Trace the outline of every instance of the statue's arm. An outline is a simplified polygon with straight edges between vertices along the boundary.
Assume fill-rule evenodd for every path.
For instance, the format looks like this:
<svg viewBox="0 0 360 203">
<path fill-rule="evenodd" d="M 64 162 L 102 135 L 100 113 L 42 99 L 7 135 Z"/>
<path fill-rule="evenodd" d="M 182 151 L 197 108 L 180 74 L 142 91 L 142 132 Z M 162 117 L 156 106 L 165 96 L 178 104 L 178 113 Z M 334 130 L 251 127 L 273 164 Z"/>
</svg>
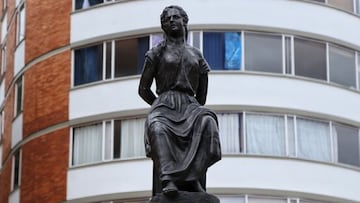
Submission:
<svg viewBox="0 0 360 203">
<path fill-rule="evenodd" d="M 140 81 L 138 92 L 141 98 L 150 105 L 152 105 L 152 104 L 156 98 L 156 97 L 152 91 L 151 90 L 151 86 L 154 78 L 155 72 L 153 65 L 153 62 L 147 57 L 146 57 L 142 74 Z"/>
<path fill-rule="evenodd" d="M 206 73 L 202 74 L 200 74 L 199 81 L 199 85 L 196 94 L 196 98 L 198 102 L 202 105 L 204 105 L 206 101 L 207 96 L 208 80 L 208 74 Z"/>
</svg>

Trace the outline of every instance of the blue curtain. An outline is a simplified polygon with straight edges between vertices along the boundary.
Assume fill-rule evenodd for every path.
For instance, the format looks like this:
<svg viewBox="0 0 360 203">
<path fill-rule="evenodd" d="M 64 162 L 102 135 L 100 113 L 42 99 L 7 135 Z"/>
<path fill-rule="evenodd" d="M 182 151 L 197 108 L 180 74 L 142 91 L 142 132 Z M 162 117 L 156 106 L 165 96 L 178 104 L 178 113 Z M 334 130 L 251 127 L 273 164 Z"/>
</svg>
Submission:
<svg viewBox="0 0 360 203">
<path fill-rule="evenodd" d="M 228 70 L 240 70 L 241 66 L 241 58 L 242 54 L 241 45 L 241 33 L 233 32 L 229 32 L 225 33 L 225 62 L 224 68 Z"/>
<path fill-rule="evenodd" d="M 224 69 L 225 48 L 224 37 L 224 33 L 218 32 L 204 32 L 203 35 L 203 53 L 212 70 L 219 70 Z"/>
<path fill-rule="evenodd" d="M 88 47 L 83 49 L 75 50 L 75 77 L 74 85 L 79 85 L 87 83 L 96 81 L 101 80 L 102 76 L 102 62 L 103 54 L 102 45 L 98 45 L 96 46 Z"/>
<path fill-rule="evenodd" d="M 149 38 L 148 36 L 146 37 L 138 38 L 138 43 L 137 50 L 138 54 L 137 61 L 137 74 L 140 74 L 142 72 L 144 60 L 145 60 L 145 55 L 146 53 L 149 49 Z"/>
<path fill-rule="evenodd" d="M 75 8 L 76 10 L 81 9 L 82 9 L 82 8 L 84 1 L 85 0 L 76 0 L 75 4 Z M 105 1 L 103 0 L 89 0 L 89 5 L 91 6 L 102 3 Z"/>
</svg>

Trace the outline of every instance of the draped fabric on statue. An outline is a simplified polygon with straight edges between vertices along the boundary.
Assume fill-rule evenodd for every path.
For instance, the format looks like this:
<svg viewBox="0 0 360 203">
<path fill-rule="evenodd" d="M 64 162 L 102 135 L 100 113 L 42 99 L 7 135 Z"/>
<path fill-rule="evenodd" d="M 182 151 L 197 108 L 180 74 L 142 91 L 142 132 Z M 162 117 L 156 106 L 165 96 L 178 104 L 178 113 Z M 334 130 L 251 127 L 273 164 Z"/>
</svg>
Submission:
<svg viewBox="0 0 360 203">
<path fill-rule="evenodd" d="M 220 159 L 221 155 L 218 134 L 216 115 L 211 111 L 201 106 L 194 97 L 188 95 L 188 94 L 176 91 L 169 91 L 162 94 L 157 98 L 152 106 L 145 125 L 145 144 L 147 156 L 155 160 L 155 169 L 158 173 L 159 180 L 154 180 L 154 184 L 158 184 L 157 192 L 161 192 L 159 185 L 161 181 L 167 180 L 178 181 L 178 180 L 187 181 L 200 180 L 205 186 L 205 176 L 207 168 Z"/>
</svg>

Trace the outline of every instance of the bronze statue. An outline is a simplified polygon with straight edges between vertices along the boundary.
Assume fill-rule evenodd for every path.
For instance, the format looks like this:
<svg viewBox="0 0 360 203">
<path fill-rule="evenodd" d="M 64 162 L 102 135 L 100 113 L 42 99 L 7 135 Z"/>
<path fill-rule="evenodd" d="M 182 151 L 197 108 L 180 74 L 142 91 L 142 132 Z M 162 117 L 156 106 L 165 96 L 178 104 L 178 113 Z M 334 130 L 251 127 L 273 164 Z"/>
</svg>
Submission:
<svg viewBox="0 0 360 203">
<path fill-rule="evenodd" d="M 207 95 L 208 77 L 209 67 L 200 50 L 186 44 L 188 16 L 180 6 L 169 6 L 164 9 L 161 15 L 161 26 L 164 32 L 164 41 L 147 52 L 139 87 L 139 94 L 151 107 L 145 126 L 145 141 L 146 155 L 152 159 L 154 164 L 153 185 L 153 196 L 162 193 L 167 196 L 175 196 L 179 191 L 198 192 L 205 192 L 206 188 L 205 182 L 207 169 L 213 164 L 221 159 L 221 153 L 219 139 L 217 118 L 214 112 L 204 107 Z M 156 83 L 157 98 L 150 88 L 154 78 Z"/>
</svg>

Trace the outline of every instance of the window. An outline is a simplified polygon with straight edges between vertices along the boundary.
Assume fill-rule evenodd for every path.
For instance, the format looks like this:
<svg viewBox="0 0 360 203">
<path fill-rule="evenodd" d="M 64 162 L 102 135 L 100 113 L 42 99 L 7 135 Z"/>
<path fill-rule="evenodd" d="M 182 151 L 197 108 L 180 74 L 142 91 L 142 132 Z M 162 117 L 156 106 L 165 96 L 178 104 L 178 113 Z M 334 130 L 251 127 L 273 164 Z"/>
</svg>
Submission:
<svg viewBox="0 0 360 203">
<path fill-rule="evenodd" d="M 6 69 L 6 45 L 3 45 L 1 55 L 1 60 L 2 58 L 1 65 L 1 74 L 5 73 Z"/>
<path fill-rule="evenodd" d="M 20 154 L 20 150 L 19 150 L 15 152 L 13 156 L 12 169 L 12 190 L 13 190 L 17 189 L 20 185 L 20 167 L 21 163 L 20 161 L 21 159 Z"/>
<path fill-rule="evenodd" d="M 354 9 L 353 4 L 353 0 L 327 0 L 327 3 L 330 5 L 332 5 L 338 8 L 340 8 L 348 11 L 353 12 Z"/>
<path fill-rule="evenodd" d="M 360 89 L 360 53 L 358 53 L 357 56 L 357 74 L 358 82 L 357 80 L 358 89 Z"/>
<path fill-rule="evenodd" d="M 88 8 L 88 7 L 103 3 L 104 3 L 104 0 L 75 0 L 75 8 L 76 10 L 81 9 Z"/>
<path fill-rule="evenodd" d="M 192 34 L 192 46 L 193 46 L 201 50 L 201 32 L 197 31 L 191 32 Z"/>
<path fill-rule="evenodd" d="M 318 121 L 300 118 L 297 118 L 297 133 L 298 153 L 298 157 L 324 161 L 331 161 L 331 152 L 330 133 L 329 124 L 325 122 Z"/>
<path fill-rule="evenodd" d="M 329 61 L 330 81 L 351 87 L 356 87 L 356 72 L 355 55 L 355 51 L 354 51 L 344 48 L 332 46 L 329 46 Z"/>
<path fill-rule="evenodd" d="M 102 79 L 103 71 L 103 45 L 101 44 L 75 50 L 75 62 L 74 66 L 75 70 L 74 69 L 75 78 L 74 85 L 79 85 L 92 82 L 101 80 Z"/>
<path fill-rule="evenodd" d="M 355 10 L 356 14 L 360 15 L 360 0 L 355 0 L 355 4 L 356 6 Z"/>
<path fill-rule="evenodd" d="M 19 9 L 17 17 L 17 43 L 19 43 L 24 39 L 25 35 L 25 5 L 23 2 L 19 7 Z"/>
<path fill-rule="evenodd" d="M 3 151 L 2 146 L 2 140 L 0 140 L 0 171 L 2 167 L 2 159 L 3 161 L 2 156 L 2 149 Z"/>
<path fill-rule="evenodd" d="M 242 57 L 241 32 L 225 32 L 227 33 L 219 32 L 203 32 L 203 53 L 212 70 L 220 70 L 224 69 L 229 70 L 241 70 Z"/>
<path fill-rule="evenodd" d="M 252 33 L 245 33 L 245 70 L 268 72 L 279 73 L 283 73 L 282 58 L 282 36 L 272 35 L 268 34 Z"/>
<path fill-rule="evenodd" d="M 241 123 L 241 118 L 239 114 L 217 114 L 218 121 L 219 125 L 219 134 L 222 152 L 224 154 L 236 154 L 240 153 L 240 141 L 241 127 L 240 129 Z"/>
<path fill-rule="evenodd" d="M 98 162 L 102 160 L 102 124 L 100 123 L 101 124 L 96 124 L 84 127 L 75 128 L 73 132 L 74 136 L 73 141 L 73 165 L 81 165 L 79 164 Z"/>
<path fill-rule="evenodd" d="M 360 129 L 349 126 L 338 124 L 334 124 L 333 127 L 333 133 L 337 139 L 337 140 L 338 162 L 358 166 L 360 166 L 359 143 L 359 130 Z"/>
<path fill-rule="evenodd" d="M 142 70 L 146 52 L 149 50 L 149 36 L 145 37 L 117 40 L 106 41 L 101 44 L 97 44 L 95 45 L 77 49 L 74 50 L 74 86 L 85 84 L 102 80 L 112 79 L 118 77 L 140 74 Z"/>
<path fill-rule="evenodd" d="M 280 198 L 264 197 L 249 197 L 248 199 L 248 203 L 287 203 L 287 199 L 285 198 L 280 199 Z"/>
<path fill-rule="evenodd" d="M 285 73 L 288 74 L 293 74 L 293 59 L 292 55 L 293 51 L 292 52 L 293 42 L 293 37 L 289 36 L 285 36 L 285 40 L 284 44 L 285 48 L 284 50 L 285 58 Z"/>
<path fill-rule="evenodd" d="M 23 107 L 23 79 L 21 76 L 16 83 L 15 95 L 15 116 L 20 115 L 18 114 L 22 113 Z"/>
<path fill-rule="evenodd" d="M 7 33 L 7 12 L 6 14 L 5 12 L 4 17 L 2 21 L 2 29 L 1 38 L 1 42 L 3 43 L 6 37 Z"/>
<path fill-rule="evenodd" d="M 325 43 L 318 42 L 300 38 L 295 38 L 294 41 L 295 66 L 295 75 L 313 78 L 325 80 L 327 79 L 326 64 L 326 47 Z"/>
<path fill-rule="evenodd" d="M 118 120 L 107 121 L 101 122 L 86 126 L 73 128 L 73 146 L 72 165 L 77 165 L 93 163 L 116 159 L 121 159 L 141 157 L 145 157 L 145 150 L 143 138 L 144 134 L 144 128 L 145 118 L 140 119 Z"/>
<path fill-rule="evenodd" d="M 7 7 L 7 0 L 2 0 L 2 8 L 4 11 Z"/>
<path fill-rule="evenodd" d="M 143 37 L 141 38 L 135 38 L 131 39 L 119 40 L 115 41 L 115 77 L 119 77 L 124 76 L 140 74 L 142 70 L 146 52 L 149 48 L 149 37 Z"/>
<path fill-rule="evenodd" d="M 258 115 L 256 114 L 246 114 L 246 128 L 247 152 L 251 154 L 276 155 L 285 155 L 285 121 L 283 116 Z"/>
</svg>

